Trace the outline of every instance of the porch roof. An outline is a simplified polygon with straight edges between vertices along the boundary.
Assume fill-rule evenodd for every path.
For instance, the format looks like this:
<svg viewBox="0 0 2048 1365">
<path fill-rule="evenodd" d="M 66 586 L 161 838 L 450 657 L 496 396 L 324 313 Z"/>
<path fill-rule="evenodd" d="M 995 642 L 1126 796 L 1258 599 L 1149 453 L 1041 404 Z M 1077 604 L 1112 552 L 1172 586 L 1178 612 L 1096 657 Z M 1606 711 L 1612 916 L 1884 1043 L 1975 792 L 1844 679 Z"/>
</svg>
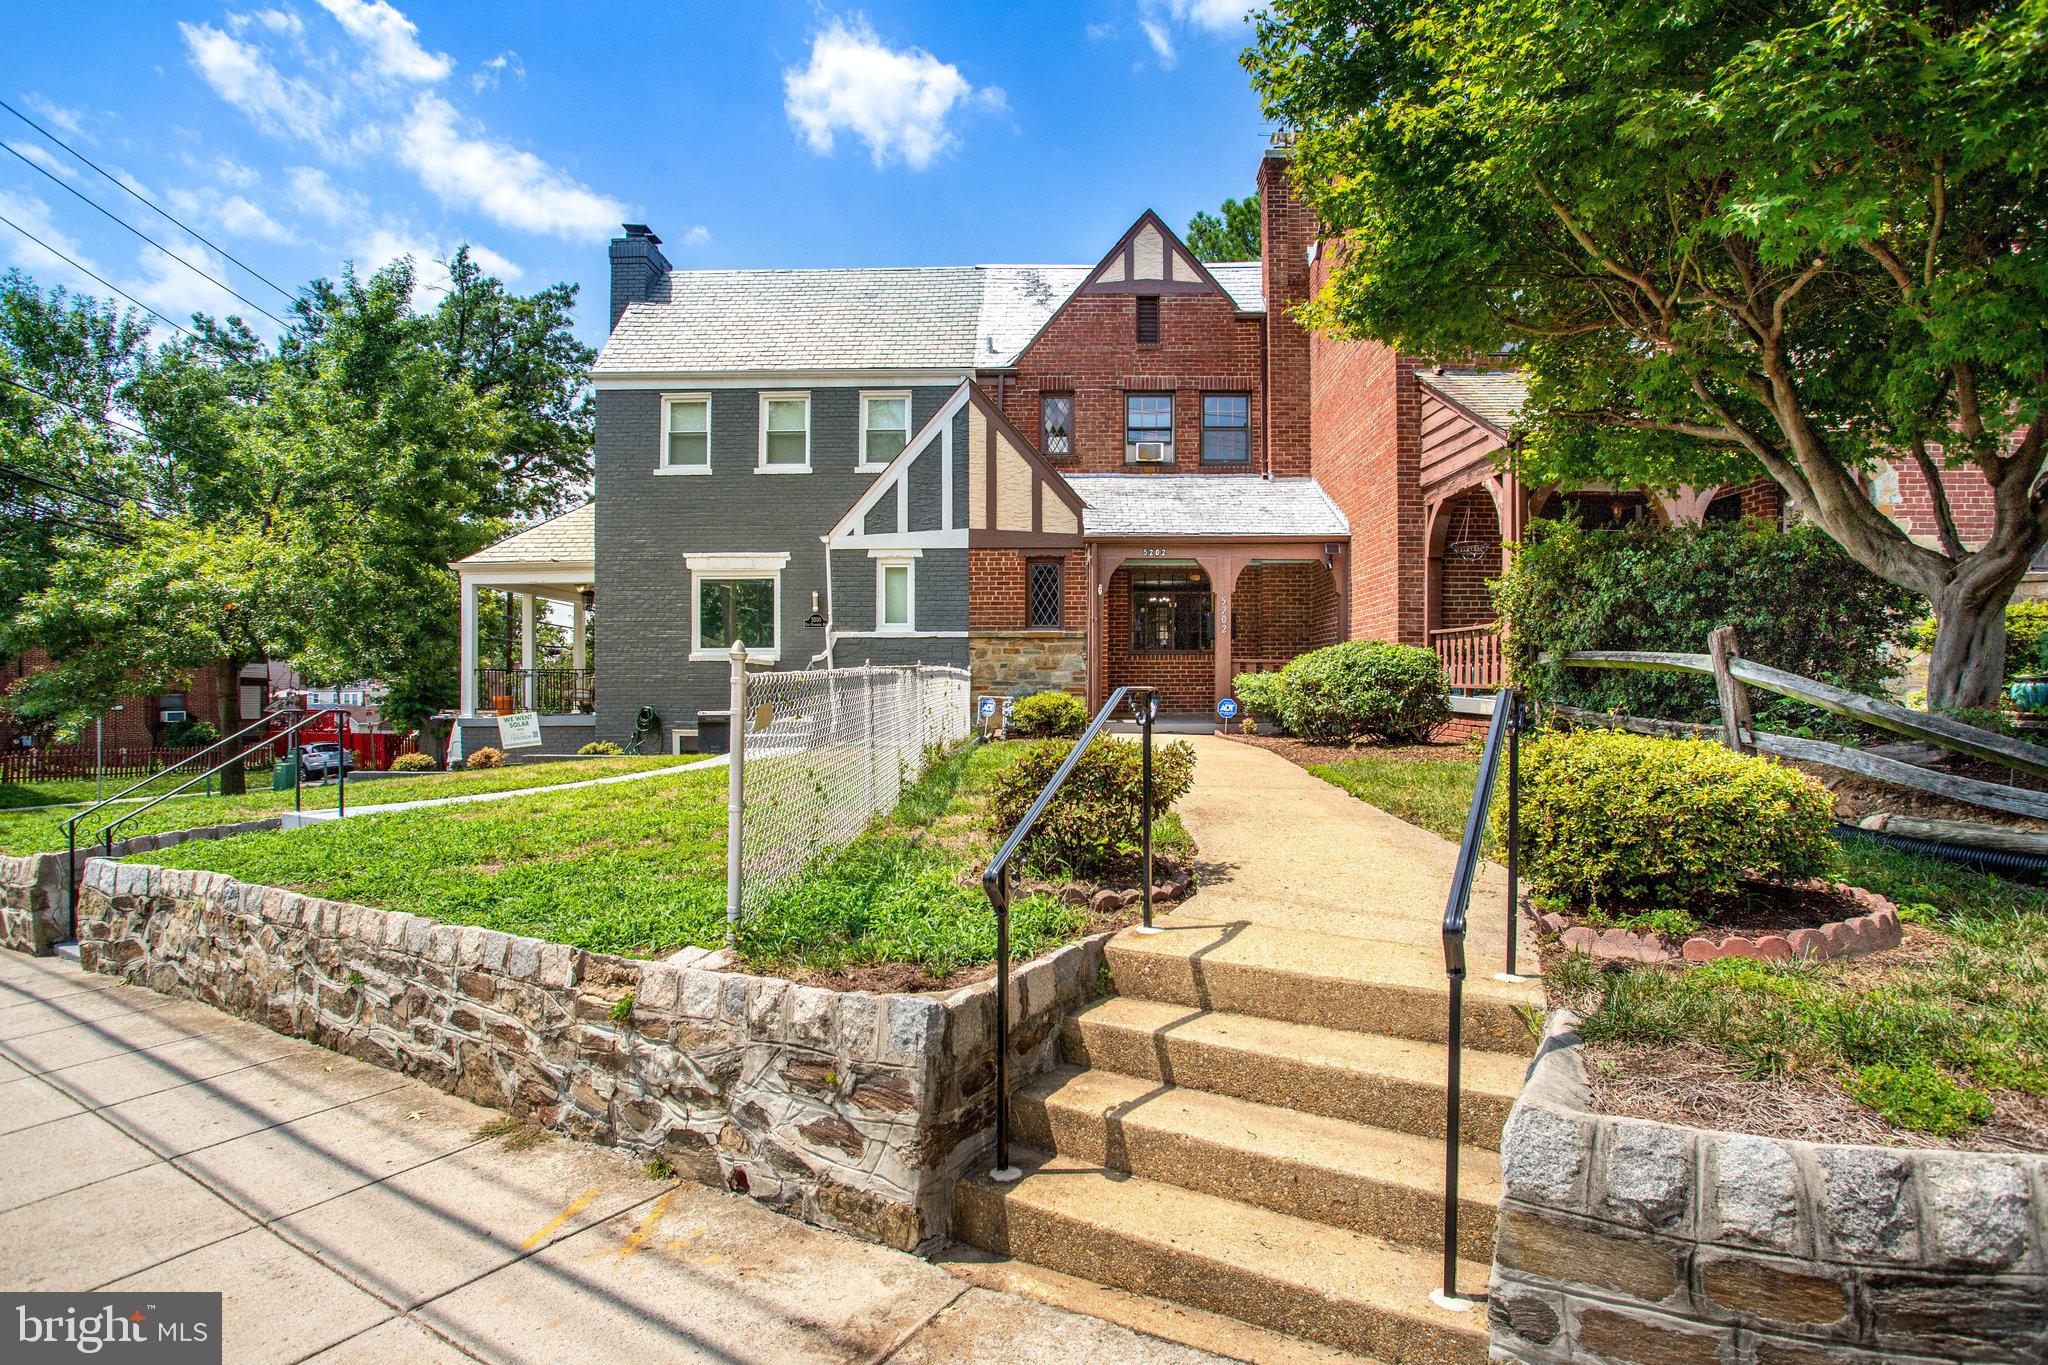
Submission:
<svg viewBox="0 0 2048 1365">
<path fill-rule="evenodd" d="M 1231 537 L 1321 539 L 1349 536 L 1348 520 L 1313 477 L 1269 478 L 1229 475 L 1077 474 L 1064 475 L 1087 504 L 1083 519 L 1084 534 L 1091 538 Z"/>
<path fill-rule="evenodd" d="M 1420 371 L 1415 375 L 1420 383 L 1470 419 L 1482 425 L 1503 441 L 1507 439 L 1527 400 L 1528 382 L 1526 374 L 1520 370 L 1462 371 L 1437 369 Z"/>
<path fill-rule="evenodd" d="M 593 501 L 553 518 L 522 530 L 456 562 L 457 569 L 482 569 L 512 565 L 560 565 L 564 567 L 591 567 L 595 558 L 595 505 Z"/>
</svg>

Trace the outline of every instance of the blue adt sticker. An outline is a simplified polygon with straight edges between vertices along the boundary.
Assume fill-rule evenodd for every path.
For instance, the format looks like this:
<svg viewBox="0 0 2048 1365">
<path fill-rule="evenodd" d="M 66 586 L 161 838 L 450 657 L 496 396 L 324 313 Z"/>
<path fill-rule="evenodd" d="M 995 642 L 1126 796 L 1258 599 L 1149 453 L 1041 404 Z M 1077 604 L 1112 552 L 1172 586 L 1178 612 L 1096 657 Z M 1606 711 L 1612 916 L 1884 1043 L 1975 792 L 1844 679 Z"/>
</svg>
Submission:
<svg viewBox="0 0 2048 1365">
<path fill-rule="evenodd" d="M 998 698 L 992 695 L 979 698 L 978 709 L 979 715 L 984 718 L 993 716 L 996 712 L 998 704 Z"/>
<path fill-rule="evenodd" d="M 1223 698 L 1216 703 L 1216 711 L 1220 718 L 1227 721 L 1234 718 L 1238 713 L 1238 702 L 1233 698 Z"/>
</svg>

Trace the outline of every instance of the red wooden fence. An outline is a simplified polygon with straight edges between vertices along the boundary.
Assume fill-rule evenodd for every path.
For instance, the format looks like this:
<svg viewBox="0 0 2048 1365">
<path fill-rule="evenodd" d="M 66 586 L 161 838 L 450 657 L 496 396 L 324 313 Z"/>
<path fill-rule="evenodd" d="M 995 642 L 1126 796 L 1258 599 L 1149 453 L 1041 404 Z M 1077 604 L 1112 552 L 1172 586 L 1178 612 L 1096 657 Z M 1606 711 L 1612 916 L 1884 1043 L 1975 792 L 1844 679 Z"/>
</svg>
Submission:
<svg viewBox="0 0 2048 1365">
<path fill-rule="evenodd" d="M 202 751 L 206 745 L 169 748 L 109 747 L 101 751 L 101 762 L 96 766 L 95 746 L 88 744 L 69 744 L 0 752 L 0 782 L 15 783 L 57 779 L 94 777 L 96 771 L 111 779 L 139 780 Z"/>
<path fill-rule="evenodd" d="M 1504 673 L 1498 623 L 1490 623 L 1485 625 L 1433 631 L 1429 633 L 1430 643 L 1443 664 L 1452 689 L 1493 691 L 1503 685 Z"/>
</svg>

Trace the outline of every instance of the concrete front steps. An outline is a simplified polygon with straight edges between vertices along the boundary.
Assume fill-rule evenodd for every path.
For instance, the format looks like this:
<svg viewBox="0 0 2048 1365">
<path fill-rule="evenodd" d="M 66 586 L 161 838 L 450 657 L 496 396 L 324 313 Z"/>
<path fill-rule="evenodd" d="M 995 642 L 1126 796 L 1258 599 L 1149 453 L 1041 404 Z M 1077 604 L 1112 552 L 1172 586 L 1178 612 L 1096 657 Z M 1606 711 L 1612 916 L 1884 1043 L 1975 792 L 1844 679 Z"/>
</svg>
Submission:
<svg viewBox="0 0 2048 1365">
<path fill-rule="evenodd" d="M 1107 951 L 1116 993 L 1071 1016 L 1062 1033 L 1064 1065 L 1017 1088 L 1011 1099 L 1013 1157 L 1024 1178 L 1001 1184 L 978 1172 L 956 1191 L 955 1235 L 979 1248 L 1130 1292 L 1166 1299 L 1387 1362 L 1482 1361 L 1487 1354 L 1486 1312 L 1440 1309 L 1428 1295 L 1440 1285 L 1446 996 L 1438 958 L 1432 1000 L 1422 958 L 1406 945 L 1248 924 L 1118 935 Z M 1476 1296 L 1486 1285 L 1499 1187 L 1499 1132 L 1521 1086 L 1533 1040 L 1518 1011 L 1536 1002 L 1534 987 L 1468 980 L 1460 1158 L 1460 1290 Z"/>
</svg>

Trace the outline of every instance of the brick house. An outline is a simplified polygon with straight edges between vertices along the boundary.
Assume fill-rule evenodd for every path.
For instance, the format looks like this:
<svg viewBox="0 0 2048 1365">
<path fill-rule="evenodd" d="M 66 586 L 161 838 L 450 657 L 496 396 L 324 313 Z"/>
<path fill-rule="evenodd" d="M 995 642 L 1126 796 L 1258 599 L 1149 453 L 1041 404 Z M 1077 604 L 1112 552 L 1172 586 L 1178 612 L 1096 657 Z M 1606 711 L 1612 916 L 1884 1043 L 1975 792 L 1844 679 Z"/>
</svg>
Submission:
<svg viewBox="0 0 2048 1365">
<path fill-rule="evenodd" d="M 1204 264 L 1149 210 L 1091 265 L 674 271 L 651 230 L 632 224 L 611 246 L 611 334 L 592 371 L 598 409 L 594 502 L 462 560 L 464 744 L 487 743 L 497 709 L 541 709 L 547 750 L 565 752 L 593 737 L 625 741 L 649 712 L 661 748 L 694 748 L 699 714 L 725 709 L 730 639 L 785 669 L 927 662 L 970 668 L 977 694 L 1065 689 L 1095 702 L 1124 682 L 1159 684 L 1170 711 L 1207 714 L 1238 672 L 1278 668 L 1301 651 L 1350 637 L 1433 645 L 1464 692 L 1498 684 L 1499 656 L 1487 586 L 1530 517 L 1568 508 L 1592 522 L 1783 516 L 1782 495 L 1768 482 L 1661 497 L 1630 490 L 1526 488 L 1513 473 L 1510 447 L 1524 380 L 1508 365 L 1435 366 L 1374 343 L 1309 336 L 1292 312 L 1326 282 L 1334 257 L 1290 183 L 1286 150 L 1275 147 L 1260 162 L 1261 260 Z M 477 594 L 486 589 L 515 594 L 527 644 L 517 669 L 478 668 Z M 532 652 L 534 611 L 545 601 L 567 606 L 573 621 L 570 667 L 543 668 Z M 1901 467 L 1878 490 L 1917 534 L 1932 533 L 1918 471 Z M 605 623 L 602 683 L 583 666 L 584 623 L 595 607 Z M 1961 473 L 1950 481 L 1966 519 L 1974 508 Z"/>
</svg>

